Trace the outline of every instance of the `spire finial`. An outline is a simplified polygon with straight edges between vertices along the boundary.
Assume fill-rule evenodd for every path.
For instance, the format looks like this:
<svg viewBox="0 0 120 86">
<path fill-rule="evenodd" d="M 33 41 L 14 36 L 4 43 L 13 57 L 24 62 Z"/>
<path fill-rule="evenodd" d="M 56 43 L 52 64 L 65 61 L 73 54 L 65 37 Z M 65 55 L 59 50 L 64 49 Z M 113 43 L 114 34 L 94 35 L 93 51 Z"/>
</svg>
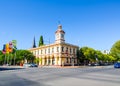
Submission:
<svg viewBox="0 0 120 86">
<path fill-rule="evenodd" d="M 58 21 L 58 29 L 62 29 L 62 26 L 60 21 Z"/>
</svg>

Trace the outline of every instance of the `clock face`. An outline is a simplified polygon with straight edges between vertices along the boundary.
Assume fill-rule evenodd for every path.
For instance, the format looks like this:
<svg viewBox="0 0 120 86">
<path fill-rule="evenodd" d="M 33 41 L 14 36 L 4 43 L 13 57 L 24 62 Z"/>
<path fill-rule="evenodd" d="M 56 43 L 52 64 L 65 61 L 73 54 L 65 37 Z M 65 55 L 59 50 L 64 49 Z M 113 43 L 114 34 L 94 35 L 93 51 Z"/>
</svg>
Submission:
<svg viewBox="0 0 120 86">
<path fill-rule="evenodd" d="M 57 34 L 56 36 L 57 40 L 59 38 L 59 34 Z"/>
<path fill-rule="evenodd" d="M 64 34 L 56 34 L 56 39 L 62 38 L 63 40 L 64 38 Z"/>
</svg>

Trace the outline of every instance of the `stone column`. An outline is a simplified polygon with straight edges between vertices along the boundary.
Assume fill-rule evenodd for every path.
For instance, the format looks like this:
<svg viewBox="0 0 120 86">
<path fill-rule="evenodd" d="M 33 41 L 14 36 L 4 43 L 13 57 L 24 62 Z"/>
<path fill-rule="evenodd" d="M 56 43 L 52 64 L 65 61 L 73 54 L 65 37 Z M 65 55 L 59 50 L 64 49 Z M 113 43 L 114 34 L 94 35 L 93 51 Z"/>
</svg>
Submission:
<svg viewBox="0 0 120 86">
<path fill-rule="evenodd" d="M 57 57 L 55 57 L 55 65 L 57 65 Z"/>
<path fill-rule="evenodd" d="M 47 59 L 46 65 L 48 65 L 48 62 L 49 60 L 47 56 L 46 61 Z"/>
<path fill-rule="evenodd" d="M 45 65 L 45 58 L 42 58 L 42 65 Z"/>
<path fill-rule="evenodd" d="M 59 64 L 61 67 L 62 63 L 62 59 L 63 58 L 59 57 Z"/>
<path fill-rule="evenodd" d="M 57 65 L 59 65 L 59 57 L 57 57 Z"/>
<path fill-rule="evenodd" d="M 62 58 L 62 66 L 64 66 L 65 60 L 65 58 Z"/>
<path fill-rule="evenodd" d="M 50 65 L 52 65 L 52 56 L 50 59 Z"/>
<path fill-rule="evenodd" d="M 39 63 L 37 64 L 41 65 L 41 61 L 40 60 L 41 58 L 39 56 Z"/>
</svg>

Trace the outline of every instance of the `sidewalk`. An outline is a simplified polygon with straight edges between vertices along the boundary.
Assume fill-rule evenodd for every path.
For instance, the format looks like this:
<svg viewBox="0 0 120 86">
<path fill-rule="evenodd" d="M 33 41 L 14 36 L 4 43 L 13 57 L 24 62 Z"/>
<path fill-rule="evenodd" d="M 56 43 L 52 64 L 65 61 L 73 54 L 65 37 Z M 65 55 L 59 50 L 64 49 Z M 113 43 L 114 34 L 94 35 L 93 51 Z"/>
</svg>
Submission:
<svg viewBox="0 0 120 86">
<path fill-rule="evenodd" d="M 12 66 L 2 65 L 4 66 L 0 66 L 0 68 L 23 68 L 23 66 Z"/>
<path fill-rule="evenodd" d="M 88 67 L 90 66 L 39 66 L 39 68 L 83 68 Z"/>
</svg>

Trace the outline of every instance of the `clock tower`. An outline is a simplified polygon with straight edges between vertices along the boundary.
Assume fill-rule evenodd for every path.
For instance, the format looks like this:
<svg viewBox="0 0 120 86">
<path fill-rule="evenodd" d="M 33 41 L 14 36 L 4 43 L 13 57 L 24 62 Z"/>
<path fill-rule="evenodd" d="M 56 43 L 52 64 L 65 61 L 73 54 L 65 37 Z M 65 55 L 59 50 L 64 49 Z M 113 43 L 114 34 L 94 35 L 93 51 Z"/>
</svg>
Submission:
<svg viewBox="0 0 120 86">
<path fill-rule="evenodd" d="M 62 29 L 62 25 L 58 25 L 58 28 L 56 32 L 55 33 L 55 43 L 65 43 L 65 41 L 64 37 L 65 33 Z"/>
</svg>

